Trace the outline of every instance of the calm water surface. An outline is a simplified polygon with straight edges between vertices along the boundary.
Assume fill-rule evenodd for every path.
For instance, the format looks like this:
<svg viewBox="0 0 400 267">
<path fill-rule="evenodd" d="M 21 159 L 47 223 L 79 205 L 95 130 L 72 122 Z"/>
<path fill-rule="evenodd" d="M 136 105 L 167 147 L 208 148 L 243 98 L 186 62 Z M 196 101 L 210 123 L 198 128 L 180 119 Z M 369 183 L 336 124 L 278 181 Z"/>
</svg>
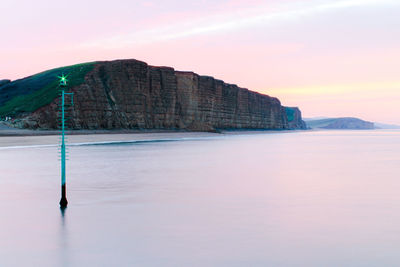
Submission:
<svg viewBox="0 0 400 267">
<path fill-rule="evenodd" d="M 181 141 L 131 144 L 87 145 L 70 147 L 67 178 L 69 206 L 63 216 L 58 207 L 60 178 L 56 147 L 0 148 L 0 266 L 400 266 L 400 131 L 313 131 L 287 133 L 262 133 L 224 136 Z"/>
</svg>

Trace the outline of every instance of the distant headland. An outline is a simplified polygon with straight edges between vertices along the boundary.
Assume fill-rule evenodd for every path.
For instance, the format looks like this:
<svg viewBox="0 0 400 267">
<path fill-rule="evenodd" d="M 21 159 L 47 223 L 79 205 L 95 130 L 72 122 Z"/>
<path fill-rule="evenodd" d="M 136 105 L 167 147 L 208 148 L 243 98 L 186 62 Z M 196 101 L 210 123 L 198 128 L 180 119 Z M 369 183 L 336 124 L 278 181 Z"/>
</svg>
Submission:
<svg viewBox="0 0 400 267">
<path fill-rule="evenodd" d="M 360 130 L 366 130 L 375 129 L 375 126 L 373 122 L 365 121 L 358 118 L 348 117 L 344 117 L 342 118 L 333 118 L 311 119 L 305 119 L 307 123 L 307 126 L 311 128 L 328 129 L 339 129 Z"/>
</svg>

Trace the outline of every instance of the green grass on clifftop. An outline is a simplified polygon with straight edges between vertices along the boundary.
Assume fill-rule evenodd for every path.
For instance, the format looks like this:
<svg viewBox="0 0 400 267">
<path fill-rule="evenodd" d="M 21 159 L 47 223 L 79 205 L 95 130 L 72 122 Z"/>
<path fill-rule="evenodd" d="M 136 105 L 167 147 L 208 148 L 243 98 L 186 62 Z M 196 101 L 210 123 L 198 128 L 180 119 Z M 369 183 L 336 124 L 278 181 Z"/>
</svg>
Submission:
<svg viewBox="0 0 400 267">
<path fill-rule="evenodd" d="M 50 104 L 58 95 L 58 89 L 59 80 L 56 76 L 63 74 L 68 75 L 68 87 L 71 88 L 84 82 L 84 78 L 87 73 L 93 69 L 95 62 L 87 63 L 63 67 L 46 71 L 38 74 L 14 81 L 4 86 L 0 87 L 0 117 L 7 116 L 14 116 L 17 114 L 27 112 L 32 112 L 43 106 Z"/>
<path fill-rule="evenodd" d="M 288 121 L 290 122 L 294 120 L 294 118 L 295 110 L 289 107 L 285 107 L 285 109 Z"/>
</svg>

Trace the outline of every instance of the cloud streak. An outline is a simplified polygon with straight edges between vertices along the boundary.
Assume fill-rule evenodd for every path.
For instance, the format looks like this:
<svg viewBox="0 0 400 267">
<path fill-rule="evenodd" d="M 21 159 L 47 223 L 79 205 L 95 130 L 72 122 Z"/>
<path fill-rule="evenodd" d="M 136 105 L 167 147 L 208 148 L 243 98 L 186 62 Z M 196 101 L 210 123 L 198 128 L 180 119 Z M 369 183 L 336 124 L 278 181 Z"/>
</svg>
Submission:
<svg viewBox="0 0 400 267">
<path fill-rule="evenodd" d="M 79 48 L 101 48 L 112 49 L 138 45 L 142 45 L 191 37 L 200 35 L 239 30 L 260 25 L 267 25 L 276 22 L 288 20 L 294 20 L 299 18 L 336 10 L 357 7 L 362 7 L 378 5 L 397 4 L 395 0 L 341 0 L 339 1 L 329 1 L 297 2 L 293 4 L 286 4 L 272 10 L 267 6 L 261 6 L 243 11 L 209 17 L 199 20 L 165 26 L 136 32 L 116 35 L 105 39 L 95 40 L 79 44 Z"/>
</svg>

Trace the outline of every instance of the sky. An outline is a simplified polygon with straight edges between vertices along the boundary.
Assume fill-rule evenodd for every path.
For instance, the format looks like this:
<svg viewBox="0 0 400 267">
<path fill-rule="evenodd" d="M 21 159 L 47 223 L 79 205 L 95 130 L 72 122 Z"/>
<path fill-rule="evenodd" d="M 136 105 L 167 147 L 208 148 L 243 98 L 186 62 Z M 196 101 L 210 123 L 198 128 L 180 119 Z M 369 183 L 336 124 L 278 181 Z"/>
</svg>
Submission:
<svg viewBox="0 0 400 267">
<path fill-rule="evenodd" d="M 279 98 L 283 105 L 300 107 L 304 117 L 357 117 L 371 121 L 400 124 L 400 0 L 204 0 L 190 1 L 164 0 L 144 1 L 112 0 L 79 0 L 61 1 L 39 0 L 2 0 L 0 20 L 0 79 L 19 79 L 52 68 L 84 62 L 133 58 L 158 66 L 170 66 L 178 70 L 193 71 L 201 75 L 208 75 L 245 88 Z"/>
</svg>

